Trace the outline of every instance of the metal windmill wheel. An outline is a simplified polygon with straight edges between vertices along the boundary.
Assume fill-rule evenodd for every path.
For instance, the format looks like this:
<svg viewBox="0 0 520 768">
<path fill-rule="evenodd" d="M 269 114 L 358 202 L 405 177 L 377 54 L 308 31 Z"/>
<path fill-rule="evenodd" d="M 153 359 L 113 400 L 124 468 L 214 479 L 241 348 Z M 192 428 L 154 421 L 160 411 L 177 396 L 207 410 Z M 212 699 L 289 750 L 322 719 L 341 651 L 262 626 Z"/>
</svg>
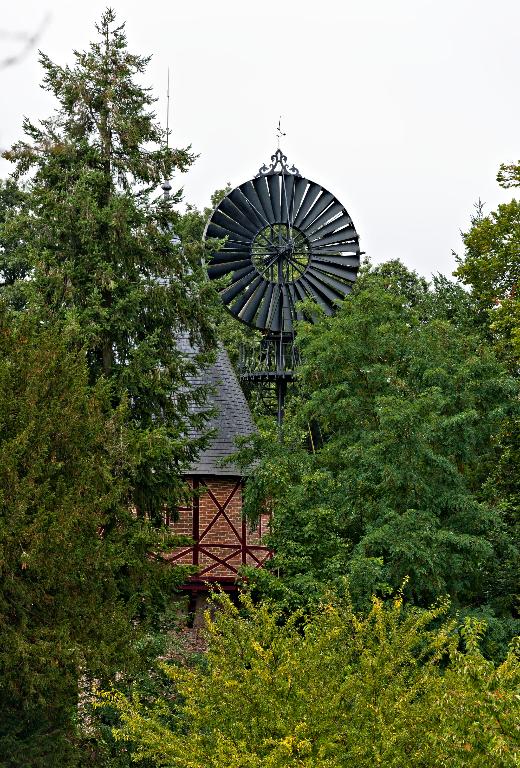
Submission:
<svg viewBox="0 0 520 768">
<path fill-rule="evenodd" d="M 322 186 L 303 177 L 295 167 L 288 168 L 286 156 L 279 149 L 272 157 L 270 166 L 263 166 L 255 177 L 231 191 L 215 208 L 206 227 L 204 238 L 226 239 L 223 248 L 213 253 L 208 265 L 208 274 L 211 279 L 228 278 L 226 286 L 220 290 L 221 299 L 228 310 L 239 320 L 254 328 L 260 329 L 264 334 L 255 364 L 243 366 L 242 378 L 250 383 L 260 383 L 266 391 L 275 387 L 278 423 L 282 422 L 287 382 L 292 379 L 295 359 L 294 336 L 295 321 L 303 318 L 297 303 L 309 298 L 318 304 L 328 316 L 332 314 L 336 303 L 350 293 L 360 264 L 359 239 L 351 218 L 340 202 Z"/>
<path fill-rule="evenodd" d="M 226 239 L 224 247 L 213 255 L 208 266 L 208 275 L 212 279 L 230 275 L 229 284 L 219 292 L 227 309 L 238 319 L 269 334 L 293 334 L 294 320 L 302 318 L 296 304 L 300 301 L 310 297 L 328 314 L 332 314 L 335 302 L 349 293 L 360 263 L 359 238 L 348 212 L 334 196 L 320 185 L 301 176 L 296 168 L 287 168 L 285 157 L 279 149 L 272 158 L 271 166 L 261 168 L 257 176 L 231 191 L 216 207 L 206 227 L 205 237 Z"/>
</svg>

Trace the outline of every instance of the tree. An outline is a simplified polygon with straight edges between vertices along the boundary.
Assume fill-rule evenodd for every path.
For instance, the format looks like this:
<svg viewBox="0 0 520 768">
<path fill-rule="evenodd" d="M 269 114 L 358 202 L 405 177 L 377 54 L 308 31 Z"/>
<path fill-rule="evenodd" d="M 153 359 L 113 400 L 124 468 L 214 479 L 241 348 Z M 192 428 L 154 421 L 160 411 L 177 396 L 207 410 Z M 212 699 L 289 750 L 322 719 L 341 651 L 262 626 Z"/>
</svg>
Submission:
<svg viewBox="0 0 520 768">
<path fill-rule="evenodd" d="M 8 301 L 13 308 L 20 310 L 25 306 L 26 280 L 30 274 L 30 267 L 25 250 L 19 241 L 17 233 L 12 231 L 7 224 L 7 220 L 20 211 L 24 196 L 22 191 L 12 179 L 4 182 L 0 180 L 0 288 L 3 300 Z"/>
<path fill-rule="evenodd" d="M 483 323 L 489 330 L 489 338 L 499 356 L 506 361 L 513 375 L 518 379 L 520 366 L 520 201 L 513 199 L 508 203 L 499 205 L 497 210 L 485 215 L 481 203 L 477 207 L 477 211 L 471 222 L 471 228 L 463 235 L 465 254 L 458 259 L 459 265 L 456 274 L 470 287 L 472 300 L 479 309 Z M 499 458 L 486 485 L 486 494 L 493 505 L 500 508 L 515 541 L 520 540 L 520 485 L 517 468 L 520 455 L 520 418 L 516 415 L 505 421 L 497 437 Z M 497 179 L 503 188 L 512 188 L 520 186 L 520 163 L 501 166 Z M 509 581 L 512 577 L 518 581 L 518 562 L 507 557 L 502 574 L 497 574 L 498 580 L 504 574 Z"/>
<path fill-rule="evenodd" d="M 277 444 L 272 435 L 259 436 L 242 458 L 254 465 L 246 491 L 246 511 L 254 519 L 267 503 L 273 512 L 271 543 L 275 554 L 266 571 L 248 573 L 258 590 L 274 597 L 289 609 L 319 600 L 324 591 L 348 576 L 355 605 L 365 607 L 372 593 L 383 595 L 394 589 L 409 575 L 406 597 L 422 607 L 449 593 L 454 607 L 500 616 L 504 623 L 494 627 L 493 652 L 510 634 L 515 590 L 514 563 L 518 561 L 517 543 L 503 507 L 488 497 L 483 488 L 501 453 L 496 441 L 505 421 L 518 411 L 517 386 L 478 333 L 444 318 L 445 313 L 466 317 L 464 290 L 458 294 L 440 281 L 435 291 L 427 291 L 411 278 L 403 280 L 402 265 L 366 271 L 356 289 L 331 318 L 324 317 L 315 325 L 301 325 L 298 336 L 303 362 L 299 370 L 298 390 L 287 413 L 284 444 Z M 504 557 L 508 564 L 504 583 Z"/>
<path fill-rule="evenodd" d="M 175 170 L 185 171 L 195 159 L 189 149 L 172 150 L 163 145 L 164 135 L 151 110 L 154 98 L 136 81 L 145 71 L 149 59 L 129 53 L 123 26 L 116 26 L 114 13 L 107 9 L 97 27 L 98 38 L 85 53 L 75 52 L 75 66 L 58 66 L 42 53 L 43 87 L 54 95 L 58 106 L 53 116 L 37 125 L 26 120 L 23 126 L 27 139 L 19 142 L 4 156 L 15 163 L 14 179 L 19 181 L 28 175 L 22 201 L 7 212 L 0 236 L 17 243 L 16 258 L 26 264 L 26 273 L 9 288 L 25 295 L 25 306 L 44 320 L 61 319 L 74 329 L 86 349 L 91 383 L 103 376 L 112 383 L 115 406 L 128 393 L 128 417 L 138 461 L 133 479 L 133 502 L 140 511 L 160 519 L 165 505 L 175 509 L 182 486 L 181 475 L 204 441 L 190 439 L 190 426 L 202 427 L 205 417 L 204 408 L 190 408 L 190 403 L 203 404 L 205 393 L 187 385 L 187 374 L 208 358 L 214 342 L 212 317 L 213 291 L 205 279 L 201 264 L 202 246 L 182 248 L 170 232 L 175 216 L 169 201 L 157 197 L 157 186 Z M 186 360 L 179 351 L 176 340 L 180 332 L 189 335 L 199 354 Z"/>
<path fill-rule="evenodd" d="M 456 273 L 471 288 L 473 297 L 492 332 L 494 341 L 499 351 L 509 362 L 513 371 L 517 373 L 520 360 L 520 202 L 514 199 L 508 203 L 499 205 L 497 210 L 485 215 L 481 203 L 477 207 L 477 211 L 471 222 L 471 227 L 463 236 L 465 248 L 464 256 L 458 259 L 459 264 Z M 498 180 L 504 188 L 520 186 L 520 165 L 501 166 Z"/>
<path fill-rule="evenodd" d="M 108 696 L 119 709 L 123 724 L 114 732 L 122 746 L 131 741 L 137 748 L 133 758 L 169 768 L 332 768 L 415 767 L 514 768 L 519 757 L 515 731 L 518 711 L 516 692 L 520 676 L 517 654 L 513 647 L 504 663 L 497 667 L 483 659 L 477 644 L 483 628 L 477 621 L 466 621 L 457 631 L 455 623 L 443 620 L 446 605 L 423 611 L 405 609 L 400 596 L 387 606 L 375 599 L 367 615 L 357 615 L 348 603 L 325 602 L 303 622 L 300 612 L 285 621 L 268 603 L 256 607 L 246 597 L 238 609 L 222 595 L 219 610 L 207 624 L 209 646 L 205 665 L 192 668 L 170 666 L 171 689 L 169 697 L 152 709 L 138 697 Z M 165 719 L 173 715 L 173 724 Z"/>
<path fill-rule="evenodd" d="M 144 664 L 147 627 L 162 603 L 164 593 L 170 593 L 186 578 L 185 570 L 162 565 L 160 552 L 169 542 L 130 512 L 128 480 L 132 455 L 127 446 L 132 437 L 125 425 L 125 405 L 112 409 L 108 382 L 89 385 L 85 351 L 77 349 L 73 337 L 56 326 L 43 326 L 27 313 L 20 318 L 0 307 L 0 630 L 0 765 L 8 767 L 43 767 L 85 765 L 79 746 L 78 715 L 82 689 L 88 693 L 90 681 L 130 676 Z"/>
</svg>

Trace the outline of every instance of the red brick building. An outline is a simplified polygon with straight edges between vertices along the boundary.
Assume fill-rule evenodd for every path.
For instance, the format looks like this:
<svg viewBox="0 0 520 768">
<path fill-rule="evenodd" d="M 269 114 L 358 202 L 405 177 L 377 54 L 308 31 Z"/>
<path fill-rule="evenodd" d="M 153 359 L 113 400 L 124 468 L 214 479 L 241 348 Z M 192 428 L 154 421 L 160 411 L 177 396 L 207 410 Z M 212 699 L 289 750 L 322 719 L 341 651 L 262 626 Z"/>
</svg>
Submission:
<svg viewBox="0 0 520 768">
<path fill-rule="evenodd" d="M 193 386 L 210 385 L 212 393 L 208 401 L 216 411 L 209 424 L 215 436 L 190 469 L 187 479 L 194 491 L 193 500 L 189 506 L 180 509 L 178 520 L 171 525 L 174 532 L 191 537 L 194 544 L 176 549 L 170 557 L 171 562 L 194 565 L 199 569 L 184 588 L 193 593 L 207 590 L 211 584 L 218 584 L 226 590 L 235 590 L 238 571 L 242 565 L 261 566 L 269 556 L 269 551 L 262 541 L 269 520 L 262 518 L 254 531 L 242 518 L 242 497 L 244 477 L 237 466 L 222 462 L 236 451 L 236 438 L 251 434 L 255 429 L 250 410 L 226 351 L 220 347 L 215 363 L 193 379 Z M 189 346 L 183 341 L 184 351 L 189 353 Z"/>
</svg>

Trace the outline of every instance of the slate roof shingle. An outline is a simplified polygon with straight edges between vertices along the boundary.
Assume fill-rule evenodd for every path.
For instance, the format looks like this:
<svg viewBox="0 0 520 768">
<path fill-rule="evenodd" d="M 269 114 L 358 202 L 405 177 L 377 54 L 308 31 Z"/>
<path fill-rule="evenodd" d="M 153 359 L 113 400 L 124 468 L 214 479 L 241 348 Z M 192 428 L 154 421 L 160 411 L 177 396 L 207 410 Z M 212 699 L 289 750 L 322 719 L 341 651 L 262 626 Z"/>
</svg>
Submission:
<svg viewBox="0 0 520 768">
<path fill-rule="evenodd" d="M 243 472 L 233 464 L 221 465 L 221 461 L 237 451 L 235 438 L 251 435 L 256 429 L 249 407 L 226 350 L 219 345 L 215 362 L 195 376 L 190 377 L 190 381 L 194 386 L 209 385 L 214 393 L 208 396 L 208 404 L 217 411 L 208 421 L 207 428 L 216 431 L 207 448 L 200 453 L 198 459 L 190 468 L 187 474 L 192 475 L 242 476 Z M 189 340 L 185 337 L 179 340 L 179 349 L 188 354 L 193 354 L 193 350 L 189 344 Z"/>
</svg>

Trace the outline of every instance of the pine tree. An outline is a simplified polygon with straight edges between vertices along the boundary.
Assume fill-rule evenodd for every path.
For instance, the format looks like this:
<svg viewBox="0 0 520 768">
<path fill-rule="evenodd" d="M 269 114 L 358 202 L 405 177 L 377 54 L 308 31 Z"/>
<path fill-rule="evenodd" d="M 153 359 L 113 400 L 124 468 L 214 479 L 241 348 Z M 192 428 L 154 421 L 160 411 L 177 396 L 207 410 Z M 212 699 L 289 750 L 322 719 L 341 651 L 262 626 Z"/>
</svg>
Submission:
<svg viewBox="0 0 520 768">
<path fill-rule="evenodd" d="M 75 330 L 78 343 L 86 348 L 91 384 L 103 377 L 111 382 L 114 405 L 128 392 L 133 451 L 139 458 L 133 478 L 133 502 L 140 511 L 159 517 L 165 505 L 175 506 L 182 486 L 180 474 L 198 450 L 199 444 L 190 438 L 190 426 L 202 426 L 205 409 L 189 407 L 191 402 L 202 403 L 205 392 L 186 387 L 186 375 L 210 353 L 213 344 L 212 291 L 202 275 L 201 247 L 182 248 L 170 232 L 175 215 L 170 204 L 179 200 L 179 192 L 168 201 L 157 195 L 158 185 L 175 171 L 186 171 L 195 159 L 190 149 L 171 150 L 164 145 L 164 133 L 155 120 L 151 91 L 138 83 L 150 59 L 129 53 L 123 24 L 118 26 L 113 11 L 107 9 L 97 27 L 98 38 L 86 52 L 75 52 L 74 66 L 59 66 L 42 54 L 43 86 L 58 101 L 54 115 L 38 124 L 24 121 L 25 140 L 15 144 L 5 156 L 15 163 L 14 179 L 20 181 L 28 174 L 23 201 L 7 212 L 2 232 L 17 244 L 17 257 L 27 266 L 24 280 L 9 288 L 24 296 L 25 306 L 44 320 L 59 319 Z M 199 352 L 195 359 L 184 359 L 175 344 L 179 333 L 187 333 Z"/>
<path fill-rule="evenodd" d="M 147 661 L 143 641 L 157 610 L 162 610 L 163 594 L 171 595 L 186 576 L 184 569 L 165 566 L 159 552 L 168 543 L 148 522 L 134 516 L 129 507 L 127 477 L 131 475 L 131 454 L 127 449 L 129 435 L 125 423 L 125 404 L 116 409 L 111 406 L 109 384 L 102 380 L 90 386 L 84 352 L 75 350 L 66 331 L 54 325 L 43 326 L 27 312 L 18 318 L 0 305 L 0 596 L 0 765 L 11 768 L 54 768 L 87 764 L 81 758 L 78 707 L 81 688 L 88 694 L 92 680 L 111 680 L 135 674 Z"/>
</svg>

